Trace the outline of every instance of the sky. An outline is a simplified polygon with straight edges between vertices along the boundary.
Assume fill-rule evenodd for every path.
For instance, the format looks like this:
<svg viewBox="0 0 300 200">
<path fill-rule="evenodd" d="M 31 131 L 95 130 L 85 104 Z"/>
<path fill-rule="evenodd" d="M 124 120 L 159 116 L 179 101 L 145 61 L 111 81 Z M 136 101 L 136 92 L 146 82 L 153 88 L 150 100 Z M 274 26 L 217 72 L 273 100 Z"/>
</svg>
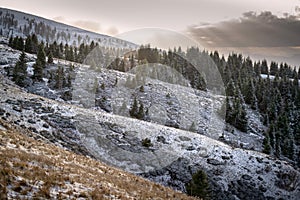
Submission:
<svg viewBox="0 0 300 200">
<path fill-rule="evenodd" d="M 0 6 L 25 12 L 97 32 L 112 35 L 116 35 L 132 30 L 151 27 L 176 31 L 193 38 L 203 46 L 208 49 L 216 49 L 222 52 L 227 53 L 231 51 L 237 51 L 254 56 L 267 56 L 277 59 L 288 59 L 293 65 L 298 56 L 300 61 L 300 40 L 298 36 L 300 33 L 300 25 L 299 21 L 300 11 L 300 0 L 150 0 L 125 0 L 127 1 L 109 0 L 105 1 L 101 0 L 25 0 L 0 0 Z"/>
</svg>

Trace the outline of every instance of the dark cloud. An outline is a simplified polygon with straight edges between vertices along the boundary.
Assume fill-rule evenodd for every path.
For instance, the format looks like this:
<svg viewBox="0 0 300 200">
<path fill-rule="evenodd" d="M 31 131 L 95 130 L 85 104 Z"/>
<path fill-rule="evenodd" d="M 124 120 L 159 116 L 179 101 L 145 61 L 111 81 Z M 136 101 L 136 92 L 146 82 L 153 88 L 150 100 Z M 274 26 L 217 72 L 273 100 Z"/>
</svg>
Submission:
<svg viewBox="0 0 300 200">
<path fill-rule="evenodd" d="M 285 14 L 285 17 L 279 17 L 267 11 L 258 14 L 251 12 L 244 13 L 240 19 L 221 22 L 213 25 L 203 26 L 204 25 L 190 26 L 188 29 L 189 34 L 195 39 L 205 46 L 210 47 L 293 47 L 300 46 L 300 21 L 298 16 Z"/>
</svg>

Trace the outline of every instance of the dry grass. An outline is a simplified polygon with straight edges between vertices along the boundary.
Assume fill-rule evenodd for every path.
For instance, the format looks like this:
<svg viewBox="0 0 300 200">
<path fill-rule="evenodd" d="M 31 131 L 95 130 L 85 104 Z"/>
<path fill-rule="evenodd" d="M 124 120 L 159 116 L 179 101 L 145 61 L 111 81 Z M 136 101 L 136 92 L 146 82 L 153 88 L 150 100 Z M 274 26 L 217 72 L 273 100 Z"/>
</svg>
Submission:
<svg viewBox="0 0 300 200">
<path fill-rule="evenodd" d="M 35 140 L 26 136 L 25 130 L 18 129 L 0 120 L 0 124 L 8 130 L 4 131 L 0 130 L 0 199 L 10 198 L 15 199 L 23 198 L 70 199 L 171 199 L 194 199 L 181 193 L 125 172 L 89 158 L 72 153 L 50 144 Z"/>
</svg>

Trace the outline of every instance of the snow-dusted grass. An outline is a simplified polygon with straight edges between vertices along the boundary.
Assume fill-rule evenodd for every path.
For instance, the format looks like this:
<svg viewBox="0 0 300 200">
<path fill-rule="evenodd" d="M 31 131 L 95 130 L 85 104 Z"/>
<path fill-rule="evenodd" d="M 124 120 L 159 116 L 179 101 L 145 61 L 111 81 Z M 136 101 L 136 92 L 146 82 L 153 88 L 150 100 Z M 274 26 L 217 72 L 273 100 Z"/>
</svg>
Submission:
<svg viewBox="0 0 300 200">
<path fill-rule="evenodd" d="M 25 130 L 20 130 L 0 120 L 0 124 L 7 130 L 0 130 L 0 175 L 0 198 L 19 199 L 45 198 L 48 199 L 58 198 L 69 199 L 77 198 L 86 199 L 193 199 L 181 193 L 172 190 L 130 174 L 115 168 L 110 167 L 92 159 L 69 152 L 52 145 L 37 141 L 24 135 Z"/>
</svg>

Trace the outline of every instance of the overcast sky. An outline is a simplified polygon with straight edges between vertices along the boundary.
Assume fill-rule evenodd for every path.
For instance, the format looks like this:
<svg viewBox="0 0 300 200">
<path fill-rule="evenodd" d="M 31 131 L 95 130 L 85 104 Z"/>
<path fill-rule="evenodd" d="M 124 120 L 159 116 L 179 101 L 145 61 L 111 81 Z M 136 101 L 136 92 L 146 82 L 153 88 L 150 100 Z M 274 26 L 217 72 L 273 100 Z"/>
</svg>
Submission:
<svg viewBox="0 0 300 200">
<path fill-rule="evenodd" d="M 165 28 L 183 32 L 187 26 L 202 23 L 213 23 L 240 17 L 244 12 L 253 11 L 270 11 L 277 15 L 281 15 L 285 13 L 295 14 L 295 7 L 300 5 L 300 0 L 128 0 L 124 1 L 116 0 L 49 0 L 0 0 L 0 6 L 10 8 L 34 14 L 52 19 L 57 19 L 71 24 L 75 24 L 83 26 L 87 25 L 91 29 L 101 32 L 106 32 L 115 29 L 113 32 L 122 32 L 145 27 L 154 27 Z"/>
<path fill-rule="evenodd" d="M 153 27 L 174 30 L 191 36 L 199 42 L 203 46 L 210 49 L 235 50 L 237 49 L 243 52 L 262 54 L 266 54 L 266 51 L 276 57 L 284 56 L 289 57 L 300 58 L 300 54 L 299 50 L 300 42 L 298 35 L 300 35 L 299 12 L 300 0 L 128 0 L 124 1 L 118 0 L 46 0 L 0 0 L 0 6 L 21 11 L 77 26 L 94 31 L 111 35 L 142 28 Z"/>
</svg>

